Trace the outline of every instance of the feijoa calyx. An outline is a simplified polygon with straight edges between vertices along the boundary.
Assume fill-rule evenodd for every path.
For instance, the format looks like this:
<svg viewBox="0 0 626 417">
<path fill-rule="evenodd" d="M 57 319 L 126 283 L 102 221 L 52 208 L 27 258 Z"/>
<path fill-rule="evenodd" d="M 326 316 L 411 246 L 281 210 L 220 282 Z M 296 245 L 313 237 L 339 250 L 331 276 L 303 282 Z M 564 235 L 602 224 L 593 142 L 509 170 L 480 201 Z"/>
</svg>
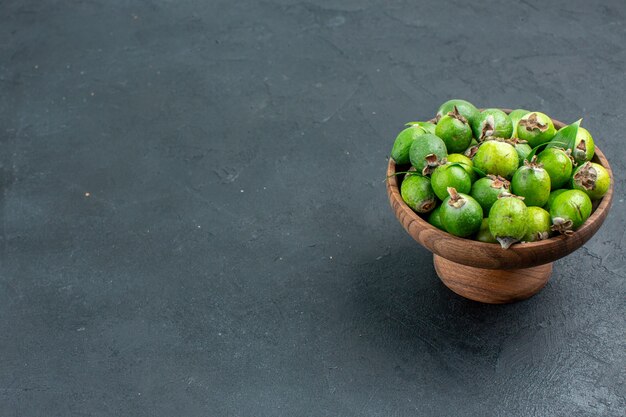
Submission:
<svg viewBox="0 0 626 417">
<path fill-rule="evenodd" d="M 579 190 L 567 190 L 556 197 L 550 206 L 550 214 L 552 222 L 551 230 L 564 234 L 570 234 L 584 223 L 588 219 L 591 214 L 592 208 L 592 202 L 587 194 Z"/>
<path fill-rule="evenodd" d="M 411 165 L 415 167 L 418 172 L 428 176 L 436 167 L 440 165 L 447 155 L 447 150 L 444 142 L 438 136 L 431 134 L 425 134 L 419 137 L 419 140 L 415 140 L 411 146 L 409 154 Z"/>
<path fill-rule="evenodd" d="M 457 193 L 455 189 L 450 187 L 448 190 L 449 196 L 442 202 L 440 215 L 441 221 L 447 232 L 460 237 L 467 237 L 474 234 L 479 230 L 483 216 L 483 211 L 479 204 L 470 196 L 466 194 Z"/>
<path fill-rule="evenodd" d="M 501 245 L 503 249 L 508 249 L 512 244 L 520 241 L 525 236 L 527 228 L 527 208 L 520 197 L 506 193 L 502 195 L 492 206 L 489 213 L 489 229 L 492 234 Z"/>
<path fill-rule="evenodd" d="M 429 178 L 416 174 L 407 174 L 402 182 L 400 189 L 401 196 L 404 201 L 410 208 L 419 213 L 427 213 L 436 207 L 436 198 L 431 186 Z"/>
<path fill-rule="evenodd" d="M 523 166 L 516 171 L 511 181 L 511 191 L 516 195 L 524 197 L 524 203 L 528 206 L 534 206 L 543 207 L 547 202 L 550 194 L 551 186 L 550 177 L 541 164 L 536 163 L 536 157 L 534 157 L 532 162 L 525 161 Z"/>
<path fill-rule="evenodd" d="M 596 163 L 591 162 L 587 162 L 575 169 L 571 182 L 572 188 L 585 192 L 593 201 L 601 198 L 608 192 L 611 180 L 607 170 L 602 166 Z"/>
</svg>

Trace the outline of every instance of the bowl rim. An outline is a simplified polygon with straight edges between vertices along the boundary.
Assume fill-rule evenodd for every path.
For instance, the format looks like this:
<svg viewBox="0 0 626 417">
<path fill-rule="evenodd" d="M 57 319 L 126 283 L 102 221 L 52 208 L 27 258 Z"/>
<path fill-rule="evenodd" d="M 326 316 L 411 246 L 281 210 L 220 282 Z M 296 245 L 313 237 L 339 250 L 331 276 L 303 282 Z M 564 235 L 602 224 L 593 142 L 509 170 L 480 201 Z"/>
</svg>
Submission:
<svg viewBox="0 0 626 417">
<path fill-rule="evenodd" d="M 521 255 L 525 252 L 533 252 L 551 249 L 578 236 L 592 235 L 596 232 L 592 229 L 600 226 L 595 224 L 598 220 L 603 221 L 612 202 L 614 190 L 614 177 L 609 163 L 602 151 L 596 146 L 594 141 L 595 151 L 594 158 L 606 169 L 611 179 L 609 189 L 599 202 L 588 219 L 569 236 L 561 235 L 540 241 L 519 243 L 513 245 L 508 249 L 501 249 L 503 253 L 516 253 Z M 396 200 L 405 213 L 412 221 L 417 222 L 420 227 L 428 229 L 442 238 L 453 240 L 460 244 L 466 244 L 470 243 L 478 248 L 482 247 L 492 249 L 498 243 L 489 243 L 458 237 L 437 228 L 429 223 L 415 212 L 405 203 L 400 194 L 396 172 L 396 165 L 393 159 L 389 158 L 387 173 L 387 188 L 390 199 Z M 557 119 L 551 118 L 555 126 L 559 129 L 567 125 Z M 501 108 L 508 115 L 512 109 Z M 435 250 L 428 248 L 435 253 L 440 254 Z M 580 246 L 588 239 L 584 239 Z"/>
</svg>

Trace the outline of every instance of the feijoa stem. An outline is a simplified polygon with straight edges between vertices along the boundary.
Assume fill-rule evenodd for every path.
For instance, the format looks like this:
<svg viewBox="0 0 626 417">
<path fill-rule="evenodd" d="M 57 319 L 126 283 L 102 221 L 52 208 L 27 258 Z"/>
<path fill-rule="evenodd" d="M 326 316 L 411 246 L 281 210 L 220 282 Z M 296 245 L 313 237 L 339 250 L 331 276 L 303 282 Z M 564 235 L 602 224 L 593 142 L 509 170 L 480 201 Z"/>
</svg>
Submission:
<svg viewBox="0 0 626 417">
<path fill-rule="evenodd" d="M 553 224 L 550 230 L 558 232 L 562 234 L 569 235 L 573 234 L 572 226 L 573 228 L 573 223 L 571 219 L 566 220 L 560 217 L 555 217 L 553 220 Z"/>
<path fill-rule="evenodd" d="M 450 196 L 448 203 L 448 205 L 453 206 L 451 207 L 459 208 L 463 206 L 465 204 L 466 200 L 458 193 L 456 189 L 452 187 L 447 187 L 447 191 Z"/>
<path fill-rule="evenodd" d="M 503 249 L 507 249 L 513 244 L 520 241 L 517 239 L 510 237 L 499 237 L 495 239 L 497 239 Z"/>
<path fill-rule="evenodd" d="M 531 113 L 527 119 L 522 119 L 519 121 L 519 125 L 525 127 L 529 131 L 536 129 L 541 132 L 545 132 L 548 128 L 548 124 L 541 123 L 538 119 L 536 113 Z"/>
<path fill-rule="evenodd" d="M 587 190 L 592 190 L 595 186 L 597 179 L 597 170 L 592 166 L 590 162 L 586 162 L 578 171 L 573 178 L 575 182 Z"/>
</svg>

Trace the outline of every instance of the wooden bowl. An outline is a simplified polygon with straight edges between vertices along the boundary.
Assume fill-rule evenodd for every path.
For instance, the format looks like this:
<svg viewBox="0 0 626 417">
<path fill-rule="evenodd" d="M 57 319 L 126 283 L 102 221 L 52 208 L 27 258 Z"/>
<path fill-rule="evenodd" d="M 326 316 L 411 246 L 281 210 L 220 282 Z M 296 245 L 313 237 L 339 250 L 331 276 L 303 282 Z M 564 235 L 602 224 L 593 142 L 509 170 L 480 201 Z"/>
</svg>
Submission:
<svg viewBox="0 0 626 417">
<path fill-rule="evenodd" d="M 390 158 L 387 171 L 387 190 L 390 203 L 396 216 L 406 231 L 419 243 L 433 253 L 434 263 L 437 274 L 446 286 L 459 295 L 477 301 L 496 304 L 513 302 L 525 299 L 537 293 L 545 286 L 551 275 L 553 262 L 569 254 L 579 248 L 595 234 L 607 217 L 613 196 L 614 178 L 609 164 L 603 153 L 596 146 L 593 161 L 606 168 L 611 178 L 611 184 L 607 193 L 601 200 L 594 202 L 594 209 L 588 220 L 570 236 L 560 235 L 543 241 L 515 244 L 505 250 L 498 244 L 486 243 L 454 236 L 431 225 L 405 204 L 401 197 L 399 189 L 402 178 L 396 175 L 396 164 Z M 565 123 L 552 119 L 557 129 L 563 127 Z M 398 172 L 406 171 L 409 167 L 401 167 Z M 509 109 L 502 109 L 509 114 Z"/>
</svg>

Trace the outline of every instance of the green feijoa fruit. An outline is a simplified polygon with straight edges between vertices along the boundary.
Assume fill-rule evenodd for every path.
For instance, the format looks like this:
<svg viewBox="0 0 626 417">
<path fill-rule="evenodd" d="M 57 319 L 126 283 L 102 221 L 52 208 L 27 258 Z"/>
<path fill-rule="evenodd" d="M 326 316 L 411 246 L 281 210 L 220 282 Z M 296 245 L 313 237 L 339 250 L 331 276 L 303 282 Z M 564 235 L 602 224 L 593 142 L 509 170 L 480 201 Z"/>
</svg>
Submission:
<svg viewBox="0 0 626 417">
<path fill-rule="evenodd" d="M 469 145 L 472 139 L 472 131 L 466 119 L 459 113 L 457 108 L 455 107 L 453 111 L 440 118 L 436 126 L 435 134 L 443 140 L 446 145 L 447 151 L 452 153 L 464 151 Z"/>
<path fill-rule="evenodd" d="M 435 124 L 431 122 L 427 122 L 413 121 L 414 122 L 410 122 L 406 123 L 406 126 L 417 126 L 421 128 L 425 131 L 425 133 L 435 134 L 435 130 L 436 126 Z"/>
<path fill-rule="evenodd" d="M 489 213 L 489 229 L 492 234 L 501 245 L 503 249 L 507 249 L 514 243 L 521 241 L 525 234 L 527 229 L 527 208 L 522 200 L 513 195 L 503 195 L 494 203 Z"/>
<path fill-rule="evenodd" d="M 528 113 L 529 113 L 529 111 L 524 109 L 517 109 L 512 111 L 509 114 L 509 118 L 511 119 L 512 125 L 512 137 L 516 139 L 517 135 L 516 131 L 518 123 L 521 118 Z"/>
<path fill-rule="evenodd" d="M 579 190 L 567 190 L 556 197 L 550 207 L 550 214 L 552 221 L 552 230 L 564 234 L 570 234 L 584 223 L 588 219 L 591 214 L 592 208 L 592 202 L 587 194 Z"/>
<path fill-rule="evenodd" d="M 431 183 L 434 193 L 439 199 L 444 200 L 448 195 L 448 188 L 451 187 L 456 189 L 458 193 L 469 194 L 472 186 L 471 179 L 470 177 L 462 166 L 448 163 L 449 164 L 441 165 L 435 169 L 431 175 Z"/>
<path fill-rule="evenodd" d="M 403 200 L 410 208 L 419 213 L 426 213 L 431 211 L 436 205 L 437 201 L 431 186 L 430 178 L 415 174 L 407 174 L 402 182 L 400 191 Z"/>
<path fill-rule="evenodd" d="M 518 154 L 519 166 L 522 166 L 524 162 L 528 157 L 532 151 L 532 149 L 529 144 L 525 141 L 520 140 L 516 138 L 511 141 L 514 147 Z"/>
<path fill-rule="evenodd" d="M 464 155 L 459 153 L 454 153 L 447 156 L 447 161 L 451 163 L 457 163 L 461 164 L 466 171 L 470 177 L 472 183 L 477 180 L 477 175 L 473 168 L 473 163 L 471 159 Z"/>
<path fill-rule="evenodd" d="M 449 196 L 443 201 L 440 215 L 442 223 L 446 231 L 456 236 L 463 237 L 467 237 L 476 233 L 479 229 L 482 221 L 483 215 L 482 209 L 478 203 L 469 195 L 455 192 L 457 191 L 451 187 L 448 190 Z"/>
<path fill-rule="evenodd" d="M 517 136 L 519 139 L 526 140 L 532 148 L 550 141 L 556 135 L 556 130 L 552 121 L 547 115 L 539 112 L 530 112 L 521 118 L 518 123 L 517 130 Z"/>
<path fill-rule="evenodd" d="M 534 157 L 532 162 L 525 161 L 524 166 L 520 167 L 515 173 L 511 181 L 511 191 L 518 196 L 524 197 L 524 203 L 528 206 L 535 206 L 542 207 L 547 203 L 551 188 L 550 176 L 547 172 L 541 165 L 536 163 L 536 157 Z"/>
<path fill-rule="evenodd" d="M 595 148 L 594 141 L 589 131 L 582 127 L 579 127 L 577 133 L 575 142 L 574 147 L 572 151 L 572 155 L 577 164 L 581 164 L 592 159 L 595 152 Z"/>
<path fill-rule="evenodd" d="M 445 227 L 443 225 L 441 221 L 440 212 L 441 214 L 441 205 L 439 205 L 429 214 L 428 218 L 428 222 L 432 225 L 441 230 L 445 231 Z"/>
<path fill-rule="evenodd" d="M 530 113 L 530 111 L 525 109 L 513 109 L 509 114 L 510 119 L 511 117 L 512 122 L 517 122 L 524 116 L 529 113 Z"/>
<path fill-rule="evenodd" d="M 518 154 L 513 145 L 502 141 L 494 140 L 488 140 L 480 144 L 473 158 L 474 167 L 487 174 L 498 175 L 510 179 L 518 168 L 519 164 Z"/>
<path fill-rule="evenodd" d="M 492 176 L 491 174 L 476 181 L 472 186 L 470 194 L 481 206 L 485 213 L 489 213 L 492 206 L 498 199 L 498 198 L 502 193 L 510 191 L 510 182 L 501 177 Z"/>
<path fill-rule="evenodd" d="M 497 243 L 497 241 L 494 236 L 490 233 L 488 222 L 488 218 L 483 218 L 482 221 L 480 228 L 475 237 L 476 240 L 487 243 Z"/>
<path fill-rule="evenodd" d="M 447 155 L 447 152 L 445 144 L 442 139 L 432 134 L 424 134 L 419 137 L 419 140 L 415 140 L 411 146 L 409 153 L 410 162 L 420 174 L 428 175 L 438 166 Z"/>
<path fill-rule="evenodd" d="M 566 151 L 560 148 L 547 148 L 538 155 L 537 162 L 543 165 L 543 168 L 549 173 L 551 184 L 551 189 L 554 190 L 561 188 L 568 183 L 571 176 L 573 166 L 569 151 Z"/>
<path fill-rule="evenodd" d="M 551 192 L 547 202 L 543 207 L 545 210 L 549 212 L 555 198 L 562 193 L 568 191 L 568 189 L 558 189 Z"/>
<path fill-rule="evenodd" d="M 527 229 L 522 241 L 527 242 L 532 242 L 547 239 L 549 238 L 551 229 L 551 221 L 550 214 L 545 209 L 538 207 L 527 207 Z"/>
<path fill-rule="evenodd" d="M 476 115 L 471 124 L 474 137 L 476 137 L 479 141 L 489 137 L 510 138 L 512 133 L 512 124 L 511 120 L 507 114 L 501 110 L 492 108 L 483 110 L 477 117 Z"/>
<path fill-rule="evenodd" d="M 454 111 L 455 106 L 459 113 L 466 119 L 471 123 L 473 119 L 479 112 L 477 108 L 474 105 L 467 101 L 458 99 L 452 99 L 442 104 L 439 108 L 436 115 L 436 119 L 439 120 L 450 112 Z"/>
<path fill-rule="evenodd" d="M 410 163 L 409 152 L 412 144 L 418 137 L 427 133 L 423 128 L 418 125 L 414 125 L 401 131 L 396 138 L 391 153 L 392 158 L 399 166 Z"/>
<path fill-rule="evenodd" d="M 572 188 L 585 192 L 593 201 L 601 198 L 606 194 L 609 189 L 611 181 L 608 171 L 602 166 L 596 163 L 590 162 L 586 162 L 575 170 L 571 180 L 571 184 Z"/>
</svg>

